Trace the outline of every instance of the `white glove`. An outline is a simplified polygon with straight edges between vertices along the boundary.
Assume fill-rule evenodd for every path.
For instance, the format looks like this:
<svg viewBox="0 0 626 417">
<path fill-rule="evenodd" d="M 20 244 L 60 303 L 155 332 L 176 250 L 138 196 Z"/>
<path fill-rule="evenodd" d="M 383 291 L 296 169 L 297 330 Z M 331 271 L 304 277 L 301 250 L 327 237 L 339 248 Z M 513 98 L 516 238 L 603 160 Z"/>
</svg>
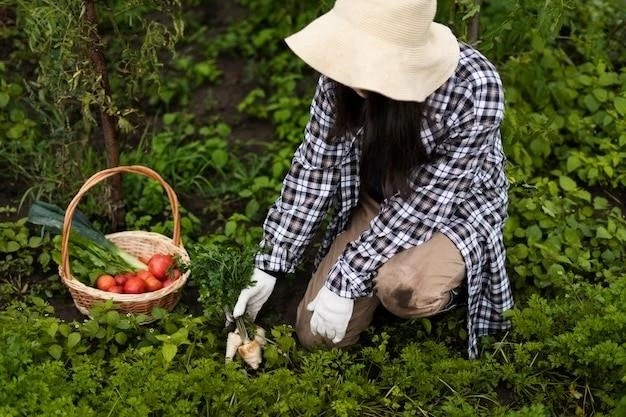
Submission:
<svg viewBox="0 0 626 417">
<path fill-rule="evenodd" d="M 348 324 L 352 315 L 354 300 L 338 296 L 324 286 L 319 291 L 316 297 L 307 305 L 307 310 L 313 312 L 310 323 L 310 328 L 313 335 L 318 335 L 330 340 L 335 344 L 339 342 L 344 338 Z"/>
<path fill-rule="evenodd" d="M 254 322 L 259 311 L 272 293 L 276 280 L 276 278 L 257 268 L 255 268 L 252 277 L 253 285 L 242 290 L 234 307 L 232 315 L 234 318 L 242 316 L 246 312 Z"/>
</svg>

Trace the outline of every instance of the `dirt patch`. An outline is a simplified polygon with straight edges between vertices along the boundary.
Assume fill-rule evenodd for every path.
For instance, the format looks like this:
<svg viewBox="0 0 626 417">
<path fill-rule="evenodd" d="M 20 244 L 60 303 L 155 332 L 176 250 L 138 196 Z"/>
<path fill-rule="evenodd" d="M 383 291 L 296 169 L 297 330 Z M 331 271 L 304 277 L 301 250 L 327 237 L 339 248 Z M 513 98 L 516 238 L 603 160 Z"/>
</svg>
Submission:
<svg viewBox="0 0 626 417">
<path fill-rule="evenodd" d="M 598 186 L 589 189 L 589 191 L 593 196 L 600 197 L 607 199 L 611 205 L 618 207 L 622 210 L 623 215 L 626 216 L 626 188 L 610 188 Z"/>
<path fill-rule="evenodd" d="M 258 86 L 247 73 L 246 62 L 240 58 L 232 57 L 220 57 L 216 63 L 223 74 L 216 83 L 197 89 L 191 96 L 189 109 L 197 119 L 217 118 L 230 126 L 232 130 L 231 137 L 234 141 L 251 142 L 265 141 L 274 137 L 274 130 L 272 124 L 267 120 L 261 120 L 253 118 L 238 111 L 237 107 L 245 99 L 249 92 Z"/>
<path fill-rule="evenodd" d="M 0 192 L 0 208 L 6 207 L 12 209 L 17 209 L 26 189 L 28 188 L 26 184 L 20 181 L 12 179 L 2 179 L 2 188 Z M 0 210 L 0 222 L 10 222 L 15 221 L 26 216 L 28 211 L 28 207 L 25 203 L 24 206 L 20 207 L 18 212 L 12 212 Z"/>
</svg>

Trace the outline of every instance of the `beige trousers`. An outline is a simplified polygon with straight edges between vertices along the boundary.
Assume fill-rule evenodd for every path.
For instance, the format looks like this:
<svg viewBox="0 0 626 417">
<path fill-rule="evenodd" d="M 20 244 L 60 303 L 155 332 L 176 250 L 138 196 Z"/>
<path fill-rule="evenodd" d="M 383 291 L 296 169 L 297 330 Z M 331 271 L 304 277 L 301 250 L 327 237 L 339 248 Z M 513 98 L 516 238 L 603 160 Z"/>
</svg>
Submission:
<svg viewBox="0 0 626 417">
<path fill-rule="evenodd" d="M 298 307 L 296 325 L 296 333 L 302 345 L 306 347 L 321 345 L 343 347 L 356 343 L 360 335 L 371 323 L 376 308 L 381 304 L 394 315 L 403 318 L 416 318 L 430 316 L 442 311 L 449 304 L 452 290 L 457 288 L 462 284 L 465 274 L 465 265 L 461 254 L 454 244 L 443 234 L 435 233 L 430 240 L 420 245 L 403 251 L 395 255 L 379 268 L 378 273 L 374 281 L 374 296 L 355 299 L 353 311 L 344 339 L 336 344 L 312 334 L 310 330 L 311 313 L 305 307 L 313 300 L 324 283 L 330 270 L 344 250 L 347 244 L 357 239 L 368 226 L 370 221 L 379 213 L 380 205 L 368 196 L 364 196 L 355 210 L 346 230 L 337 237 L 310 280 L 307 290 Z"/>
</svg>

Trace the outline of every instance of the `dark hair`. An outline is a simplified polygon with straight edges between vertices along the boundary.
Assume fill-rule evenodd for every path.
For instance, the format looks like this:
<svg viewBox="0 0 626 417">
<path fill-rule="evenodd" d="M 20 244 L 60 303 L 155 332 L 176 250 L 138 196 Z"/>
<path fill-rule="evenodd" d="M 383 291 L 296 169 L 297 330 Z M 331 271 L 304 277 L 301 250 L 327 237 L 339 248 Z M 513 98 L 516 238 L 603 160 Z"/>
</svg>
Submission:
<svg viewBox="0 0 626 417">
<path fill-rule="evenodd" d="M 368 90 L 366 99 L 362 98 L 350 87 L 337 83 L 335 94 L 335 122 L 331 132 L 331 140 L 338 140 L 348 133 L 355 133 L 360 127 L 364 127 L 363 140 L 363 157 L 361 163 L 361 176 L 362 184 L 368 181 L 381 181 L 383 196 L 388 197 L 399 191 L 404 197 L 410 193 L 410 172 L 415 166 L 428 160 L 428 156 L 420 137 L 420 131 L 424 107 L 423 102 L 398 101 Z M 371 166 L 380 166 L 383 172 L 370 172 Z M 375 158 L 379 160 L 379 164 L 368 163 Z"/>
</svg>

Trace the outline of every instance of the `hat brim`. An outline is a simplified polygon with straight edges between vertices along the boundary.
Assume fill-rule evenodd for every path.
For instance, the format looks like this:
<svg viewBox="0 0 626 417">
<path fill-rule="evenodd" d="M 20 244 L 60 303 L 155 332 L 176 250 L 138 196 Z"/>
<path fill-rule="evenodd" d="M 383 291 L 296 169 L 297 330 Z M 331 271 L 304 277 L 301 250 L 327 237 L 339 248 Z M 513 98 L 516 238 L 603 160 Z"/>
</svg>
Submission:
<svg viewBox="0 0 626 417">
<path fill-rule="evenodd" d="M 376 92 L 396 100 L 422 102 L 453 75 L 458 64 L 460 53 L 458 41 L 447 26 L 432 22 L 429 29 L 427 41 L 419 48 L 402 47 L 372 36 L 343 19 L 331 10 L 285 40 L 292 51 L 311 67 L 330 78 L 347 86 Z"/>
</svg>

